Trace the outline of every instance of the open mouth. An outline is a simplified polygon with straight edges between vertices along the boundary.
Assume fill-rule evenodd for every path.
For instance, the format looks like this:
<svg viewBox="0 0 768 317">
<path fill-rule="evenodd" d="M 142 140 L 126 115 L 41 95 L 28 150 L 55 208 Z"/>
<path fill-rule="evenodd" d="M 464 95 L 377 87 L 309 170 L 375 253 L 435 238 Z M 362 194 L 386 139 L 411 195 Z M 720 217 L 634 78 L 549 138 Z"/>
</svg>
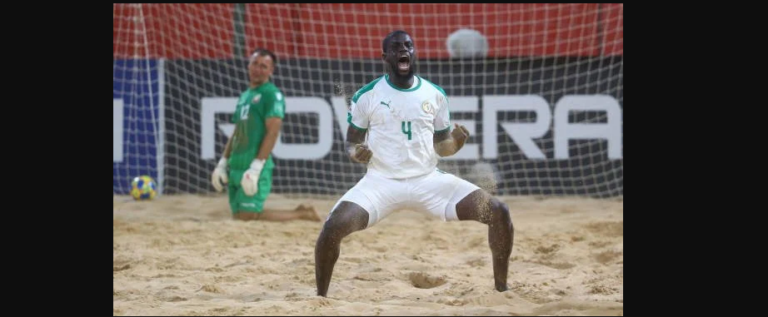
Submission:
<svg viewBox="0 0 768 317">
<path fill-rule="evenodd" d="M 402 71 L 408 71 L 410 66 L 410 60 L 408 56 L 401 56 L 398 61 L 397 65 L 399 70 Z"/>
</svg>

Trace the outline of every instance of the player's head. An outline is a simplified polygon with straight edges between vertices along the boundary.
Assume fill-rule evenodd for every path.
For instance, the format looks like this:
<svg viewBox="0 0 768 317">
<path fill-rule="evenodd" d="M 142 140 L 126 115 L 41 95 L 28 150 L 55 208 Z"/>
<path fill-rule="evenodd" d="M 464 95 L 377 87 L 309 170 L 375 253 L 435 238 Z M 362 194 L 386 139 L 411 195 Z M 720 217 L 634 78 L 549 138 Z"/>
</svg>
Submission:
<svg viewBox="0 0 768 317">
<path fill-rule="evenodd" d="M 249 59 L 248 70 L 251 85 L 256 86 L 260 85 L 268 81 L 270 77 L 274 72 L 277 61 L 276 55 L 272 52 L 266 49 L 260 48 L 256 48 L 251 55 Z"/>
<path fill-rule="evenodd" d="M 397 30 L 388 34 L 384 39 L 382 43 L 382 60 L 388 65 L 391 76 L 404 77 L 413 77 L 416 59 L 414 42 L 411 37 L 407 32 L 401 30 Z"/>
</svg>

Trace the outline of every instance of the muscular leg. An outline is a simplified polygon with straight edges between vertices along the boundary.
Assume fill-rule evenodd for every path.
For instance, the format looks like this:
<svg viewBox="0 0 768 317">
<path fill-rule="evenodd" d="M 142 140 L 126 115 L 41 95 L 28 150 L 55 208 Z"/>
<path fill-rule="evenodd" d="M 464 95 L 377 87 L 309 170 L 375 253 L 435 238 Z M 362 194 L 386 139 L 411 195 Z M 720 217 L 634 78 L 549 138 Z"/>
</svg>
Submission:
<svg viewBox="0 0 768 317">
<path fill-rule="evenodd" d="M 509 212 L 508 207 L 503 203 L 483 190 L 476 190 L 456 204 L 456 210 L 459 220 L 474 220 L 488 225 L 488 239 L 492 254 L 495 288 L 500 292 L 508 290 L 507 280 L 507 276 L 509 260 L 513 244 L 514 229 Z"/>
<path fill-rule="evenodd" d="M 317 295 L 325 297 L 328 290 L 334 266 L 340 254 L 340 244 L 342 239 L 353 232 L 365 229 L 368 225 L 369 215 L 363 208 L 356 204 L 348 201 L 343 201 L 338 206 L 331 214 L 329 219 L 325 223 L 316 244 L 315 256 Z"/>
</svg>

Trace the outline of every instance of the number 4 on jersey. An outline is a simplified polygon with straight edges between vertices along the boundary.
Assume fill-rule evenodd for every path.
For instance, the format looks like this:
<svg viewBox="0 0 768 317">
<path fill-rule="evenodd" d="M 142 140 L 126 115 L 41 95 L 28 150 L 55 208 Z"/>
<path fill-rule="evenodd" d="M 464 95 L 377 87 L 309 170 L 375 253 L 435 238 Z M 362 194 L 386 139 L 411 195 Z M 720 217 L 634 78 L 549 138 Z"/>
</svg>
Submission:
<svg viewBox="0 0 768 317">
<path fill-rule="evenodd" d="M 401 128 L 403 133 L 408 135 L 408 140 L 410 140 L 412 139 L 411 126 L 411 121 L 407 121 L 402 121 L 402 126 Z M 407 131 L 406 128 L 406 122 L 407 122 Z"/>
</svg>

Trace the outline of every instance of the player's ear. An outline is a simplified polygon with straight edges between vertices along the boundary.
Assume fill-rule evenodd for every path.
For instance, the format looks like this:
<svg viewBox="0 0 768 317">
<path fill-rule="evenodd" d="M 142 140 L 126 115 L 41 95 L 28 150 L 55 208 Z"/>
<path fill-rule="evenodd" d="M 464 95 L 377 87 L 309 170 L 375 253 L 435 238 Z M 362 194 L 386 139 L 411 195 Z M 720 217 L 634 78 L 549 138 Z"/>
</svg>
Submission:
<svg viewBox="0 0 768 317">
<path fill-rule="evenodd" d="M 382 61 L 386 61 L 386 55 L 388 55 L 384 52 L 382 52 L 381 58 L 382 56 Z"/>
</svg>

